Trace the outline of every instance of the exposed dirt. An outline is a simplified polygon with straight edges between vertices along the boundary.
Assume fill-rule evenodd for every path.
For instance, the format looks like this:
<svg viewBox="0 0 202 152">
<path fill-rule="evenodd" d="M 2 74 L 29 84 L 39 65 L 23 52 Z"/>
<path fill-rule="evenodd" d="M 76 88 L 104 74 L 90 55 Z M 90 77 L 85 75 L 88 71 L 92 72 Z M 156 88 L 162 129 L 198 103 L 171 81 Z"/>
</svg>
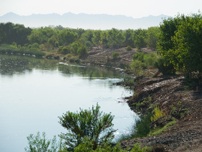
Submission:
<svg viewBox="0 0 202 152">
<path fill-rule="evenodd" d="M 202 96 L 202 86 L 196 86 L 191 90 L 185 91 L 185 81 L 183 75 L 178 75 L 176 76 L 160 76 L 156 78 L 145 78 L 140 79 L 138 84 L 135 87 L 135 95 L 128 100 L 128 103 L 131 109 L 137 112 L 141 109 L 143 113 L 148 112 L 149 108 L 152 104 L 162 108 L 166 116 L 160 119 L 153 122 L 150 126 L 154 128 L 157 126 L 163 126 L 170 121 L 171 121 L 171 117 L 178 120 L 176 124 L 171 127 L 161 134 L 154 137 L 147 137 L 139 139 L 133 139 L 121 142 L 122 148 L 126 148 L 127 146 L 132 147 L 134 143 L 138 142 L 142 143 L 142 146 L 160 145 L 163 146 L 165 151 L 196 151 L 201 152 L 202 150 Z M 144 98 L 148 98 L 149 95 L 151 97 L 151 101 L 143 104 L 137 107 L 135 103 L 143 103 Z"/>
<path fill-rule="evenodd" d="M 129 65 L 133 60 L 132 56 L 136 53 L 138 52 L 134 47 L 131 51 L 127 51 L 125 47 L 117 49 L 104 49 L 95 47 L 91 50 L 87 52 L 89 53 L 87 54 L 81 58 L 85 63 L 92 63 L 100 65 L 107 64 L 118 67 L 120 67 L 122 63 L 122 65 Z M 142 48 L 142 49 L 138 51 L 140 52 L 144 51 L 143 52 L 147 53 L 154 52 L 150 49 L 146 48 Z M 119 52 L 120 56 L 116 59 L 112 59 L 112 53 L 114 53 L 115 52 Z M 107 55 L 109 58 L 109 60 L 107 60 Z"/>
</svg>

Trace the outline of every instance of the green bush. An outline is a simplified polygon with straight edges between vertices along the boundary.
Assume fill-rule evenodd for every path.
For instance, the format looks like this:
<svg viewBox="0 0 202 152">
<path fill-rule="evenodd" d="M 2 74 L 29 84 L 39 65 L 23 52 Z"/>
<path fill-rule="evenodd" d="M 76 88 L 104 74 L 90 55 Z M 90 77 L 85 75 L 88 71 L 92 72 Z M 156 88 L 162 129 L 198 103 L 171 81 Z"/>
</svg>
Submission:
<svg viewBox="0 0 202 152">
<path fill-rule="evenodd" d="M 126 50 L 129 51 L 133 50 L 132 49 L 132 47 L 131 46 L 127 46 Z"/>
<path fill-rule="evenodd" d="M 90 41 L 86 41 L 85 44 L 86 48 L 89 50 L 93 49 L 92 48 L 92 43 Z"/>
<path fill-rule="evenodd" d="M 120 54 L 118 53 L 120 52 L 114 52 L 112 55 L 113 60 L 114 59 L 118 58 Z"/>
<path fill-rule="evenodd" d="M 143 52 L 139 52 L 141 53 L 137 53 L 133 55 L 133 61 L 138 60 L 142 62 L 144 61 L 144 57 L 145 53 Z"/>
<path fill-rule="evenodd" d="M 155 67 L 158 68 L 159 72 L 162 72 L 163 74 L 164 75 L 175 74 L 176 70 L 174 69 L 174 65 L 168 61 L 165 57 L 161 57 L 157 59 L 157 60 L 154 64 Z"/>
<path fill-rule="evenodd" d="M 147 67 L 150 66 L 154 66 L 154 64 L 157 60 L 157 55 L 154 53 L 149 53 L 144 55 L 144 59 L 143 59 Z"/>
<path fill-rule="evenodd" d="M 138 60 L 133 61 L 130 65 L 131 70 L 132 70 L 135 75 L 136 76 L 140 76 L 142 74 L 143 70 L 146 66 L 145 63 L 142 62 Z"/>
<path fill-rule="evenodd" d="M 114 132 L 117 131 L 112 128 L 113 126 L 112 121 L 114 117 L 110 114 L 112 113 L 107 114 L 100 111 L 100 107 L 97 103 L 96 107 L 93 106 L 92 109 L 86 110 L 82 110 L 81 108 L 79 112 L 74 113 L 69 111 L 62 115 L 62 117 L 59 117 L 60 121 L 59 122 L 68 132 L 64 134 L 64 133 L 60 134 L 60 137 L 65 140 L 65 143 L 70 147 L 68 148 L 72 150 L 80 144 L 85 137 L 86 137 L 90 138 L 88 139 L 94 141 L 93 144 L 93 149 L 96 149 L 98 145 L 102 146 L 105 144 L 111 142 L 114 137 Z"/>
<path fill-rule="evenodd" d="M 39 48 L 39 44 L 37 43 L 33 43 L 31 46 L 31 48 Z"/>
<path fill-rule="evenodd" d="M 36 136 L 35 136 L 32 134 L 30 134 L 27 138 L 29 146 L 25 148 L 25 151 L 28 152 L 58 152 L 62 151 L 61 152 L 65 149 L 65 146 L 64 143 L 60 140 L 58 143 L 55 135 L 52 140 L 50 140 L 46 139 L 46 135 L 44 131 L 42 134 L 42 138 L 41 136 L 39 132 L 38 132 Z"/>
<path fill-rule="evenodd" d="M 87 50 L 85 46 L 81 46 L 83 47 L 79 47 L 77 51 L 77 54 L 80 56 L 87 54 Z"/>
<path fill-rule="evenodd" d="M 61 52 L 62 54 L 66 54 L 70 53 L 70 48 L 68 47 L 63 47 L 62 51 Z"/>
</svg>

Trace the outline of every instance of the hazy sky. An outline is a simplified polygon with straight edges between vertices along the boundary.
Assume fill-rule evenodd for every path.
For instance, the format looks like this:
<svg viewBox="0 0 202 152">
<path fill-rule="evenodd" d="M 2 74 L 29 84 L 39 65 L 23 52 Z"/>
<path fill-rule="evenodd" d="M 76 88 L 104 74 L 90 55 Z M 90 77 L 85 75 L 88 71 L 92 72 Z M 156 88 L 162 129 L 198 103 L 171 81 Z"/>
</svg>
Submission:
<svg viewBox="0 0 202 152">
<path fill-rule="evenodd" d="M 70 12 L 77 14 L 79 13 L 94 14 L 101 14 L 122 15 L 129 16 L 134 18 L 138 18 L 147 16 L 152 15 L 156 16 L 162 14 L 171 16 L 175 16 L 179 13 L 186 15 L 192 13 L 197 13 L 200 9 L 202 12 L 202 0 L 145 0 L 0 0 L 0 16 L 1 16 L 9 12 L 12 12 L 20 15 L 43 14 L 56 13 L 61 15 L 65 13 Z"/>
</svg>

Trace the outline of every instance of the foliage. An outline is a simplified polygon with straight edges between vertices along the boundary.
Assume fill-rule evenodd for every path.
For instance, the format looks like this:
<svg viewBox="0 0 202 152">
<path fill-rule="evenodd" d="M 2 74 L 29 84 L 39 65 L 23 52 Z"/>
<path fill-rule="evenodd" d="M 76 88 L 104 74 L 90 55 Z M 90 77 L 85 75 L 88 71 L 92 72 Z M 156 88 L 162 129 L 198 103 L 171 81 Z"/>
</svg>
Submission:
<svg viewBox="0 0 202 152">
<path fill-rule="evenodd" d="M 129 51 L 133 50 L 132 49 L 132 47 L 131 46 L 127 46 L 126 50 Z"/>
<path fill-rule="evenodd" d="M 35 136 L 32 134 L 30 134 L 27 138 L 29 146 L 25 148 L 25 151 L 28 152 L 57 152 L 61 151 L 65 149 L 65 145 L 63 144 L 61 140 L 58 143 L 55 135 L 52 140 L 50 140 L 46 139 L 46 135 L 44 131 L 42 134 L 42 138 L 41 136 L 39 132 L 38 132 L 36 136 Z"/>
<path fill-rule="evenodd" d="M 159 72 L 162 72 L 163 75 L 175 74 L 176 71 L 173 64 L 169 62 L 170 61 L 166 58 L 168 57 L 163 56 L 165 57 L 162 57 L 158 58 L 156 62 L 154 63 L 154 67 L 158 68 Z"/>
<path fill-rule="evenodd" d="M 147 47 L 148 47 L 152 49 L 156 49 L 157 48 L 158 36 L 160 32 L 160 31 L 159 27 L 149 27 L 147 31 Z"/>
<path fill-rule="evenodd" d="M 92 43 L 90 41 L 86 41 L 85 44 L 85 45 L 87 49 L 87 50 L 91 50 L 92 48 Z"/>
<path fill-rule="evenodd" d="M 89 140 L 87 139 L 89 138 L 85 138 L 85 140 L 81 143 L 83 144 L 81 144 L 75 148 L 74 152 L 128 152 L 128 150 L 122 150 L 120 144 L 121 143 L 115 144 L 117 145 L 113 147 L 109 145 L 106 145 L 103 147 L 98 146 L 94 151 L 93 146 L 93 142 Z M 151 151 L 152 148 L 150 147 L 146 147 L 148 146 L 141 148 L 139 143 L 135 143 L 137 144 L 134 144 L 134 147 L 129 151 L 132 152 L 146 152 Z"/>
<path fill-rule="evenodd" d="M 125 38 L 124 45 L 126 46 L 130 46 L 134 47 L 134 30 L 130 29 L 127 29 L 124 33 Z"/>
<path fill-rule="evenodd" d="M 145 56 L 144 52 L 139 52 L 141 53 L 137 53 L 133 55 L 133 61 L 138 60 L 142 62 L 144 61 L 144 54 Z"/>
<path fill-rule="evenodd" d="M 22 55 L 28 55 L 30 56 L 35 55 L 37 57 L 41 57 L 45 56 L 45 53 L 40 51 L 37 49 L 32 49 L 34 48 L 28 49 L 20 48 L 16 48 L 12 46 L 4 47 L 1 46 L 0 49 L 0 54 L 14 54 L 19 55 L 17 54 Z M 4 44 L 3 46 L 5 46 Z"/>
<path fill-rule="evenodd" d="M 114 59 L 118 58 L 120 54 L 118 53 L 120 52 L 116 52 L 112 53 L 112 58 Z"/>
<path fill-rule="evenodd" d="M 77 53 L 80 57 L 81 56 L 87 54 L 87 50 L 85 46 L 82 46 L 78 48 Z"/>
<path fill-rule="evenodd" d="M 117 142 L 120 141 L 131 139 L 135 138 L 139 138 L 148 136 L 148 135 L 150 131 L 150 126 L 148 125 L 152 122 L 151 121 L 150 119 L 152 115 L 153 114 L 149 113 L 146 115 L 142 115 L 140 118 L 142 119 L 137 120 L 135 124 L 133 126 L 130 134 L 126 135 L 124 135 L 120 136 L 117 140 Z"/>
<path fill-rule="evenodd" d="M 142 74 L 143 70 L 144 67 L 145 69 L 145 64 L 142 62 L 138 60 L 133 61 L 130 65 L 130 67 L 133 72 L 136 76 L 140 76 Z"/>
<path fill-rule="evenodd" d="M 94 30 L 92 41 L 94 45 L 98 46 L 100 43 L 101 35 L 101 31 L 100 30 L 96 30 L 95 32 Z"/>
<path fill-rule="evenodd" d="M 103 143 L 108 143 L 114 138 L 114 134 L 113 133 L 117 130 L 115 130 L 111 127 L 113 127 L 112 121 L 114 117 L 110 113 L 108 114 L 104 113 L 100 111 L 100 107 L 97 103 L 96 107 L 93 106 L 92 109 L 86 110 L 82 110 L 81 108 L 79 112 L 74 113 L 69 111 L 62 115 L 62 117 L 59 117 L 60 121 L 58 122 L 68 131 L 65 135 L 63 132 L 60 136 L 60 137 L 65 140 L 66 143 L 69 148 L 73 149 L 79 145 L 86 136 L 90 138 L 89 139 L 94 141 L 93 144 L 93 148 L 96 149 L 98 145 L 102 146 L 105 144 Z"/>
<path fill-rule="evenodd" d="M 39 44 L 37 43 L 33 43 L 31 46 L 31 48 L 39 48 Z"/>
<path fill-rule="evenodd" d="M 158 48 L 159 48 L 159 52 L 163 57 L 167 58 L 169 62 L 173 64 L 173 69 L 183 70 L 184 73 L 186 77 L 190 77 L 190 73 L 199 71 L 199 76 L 202 71 L 201 58 L 202 54 L 201 53 L 202 43 L 200 38 L 202 35 L 202 18 L 201 14 L 193 14 L 189 16 L 187 16 L 181 15 L 174 18 L 169 18 L 168 20 L 164 20 L 162 25 L 160 27 L 159 43 Z"/>
<path fill-rule="evenodd" d="M 67 29 L 63 29 L 63 30 L 59 32 L 58 37 L 59 37 L 59 41 L 60 45 L 68 45 L 74 42 L 77 38 L 77 34 L 72 31 L 70 31 Z"/>
<path fill-rule="evenodd" d="M 160 111 L 159 107 L 156 107 L 154 110 L 154 114 L 151 118 L 151 121 L 155 121 L 160 118 L 164 115 L 164 113 L 162 109 Z"/>
<path fill-rule="evenodd" d="M 24 25 L 18 24 L 14 24 L 10 22 L 7 23 L 0 23 L 0 44 L 5 44 L 3 43 L 9 44 L 13 44 L 11 43 L 16 42 L 17 44 L 22 46 L 23 45 L 27 43 L 28 43 L 27 35 L 28 37 L 31 33 L 32 29 L 30 28 L 25 28 Z"/>
<path fill-rule="evenodd" d="M 177 123 L 177 120 L 174 120 L 170 122 L 165 125 L 164 127 L 155 129 L 156 130 L 152 130 L 149 134 L 149 136 L 155 136 L 160 134 L 166 131 L 167 131 L 168 127 L 172 126 Z"/>
<path fill-rule="evenodd" d="M 135 31 L 134 42 L 134 43 L 136 47 L 137 49 L 138 47 L 138 51 L 140 48 L 146 47 L 147 44 L 146 39 L 147 35 L 147 31 L 142 29 L 139 29 Z"/>
<path fill-rule="evenodd" d="M 156 53 L 149 53 L 144 55 L 144 60 L 143 58 L 145 65 L 146 63 L 147 68 L 149 66 L 154 66 L 154 63 L 157 61 L 158 57 Z"/>
</svg>

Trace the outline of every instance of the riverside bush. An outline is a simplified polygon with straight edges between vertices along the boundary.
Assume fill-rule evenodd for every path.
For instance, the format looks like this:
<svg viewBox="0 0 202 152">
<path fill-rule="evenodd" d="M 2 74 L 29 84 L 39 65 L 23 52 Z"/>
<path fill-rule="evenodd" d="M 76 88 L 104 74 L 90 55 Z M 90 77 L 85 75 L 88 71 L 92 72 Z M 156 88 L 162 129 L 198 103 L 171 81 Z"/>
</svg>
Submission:
<svg viewBox="0 0 202 152">
<path fill-rule="evenodd" d="M 163 73 L 163 75 L 166 75 L 175 74 L 176 70 L 174 69 L 174 65 L 168 61 L 169 60 L 165 58 L 167 57 L 162 57 L 158 58 L 156 62 L 154 64 L 155 67 L 158 68 L 159 72 Z"/>
<path fill-rule="evenodd" d="M 86 110 L 82 110 L 81 108 L 79 112 L 74 113 L 69 111 L 64 114 L 60 117 L 59 116 L 60 121 L 59 122 L 68 132 L 64 134 L 64 133 L 60 134 L 60 138 L 64 139 L 66 143 L 70 150 L 72 150 L 80 144 L 85 137 L 86 137 L 90 138 L 88 139 L 94 141 L 93 144 L 93 149 L 96 149 L 98 145 L 102 146 L 105 144 L 109 143 L 114 137 L 114 132 L 117 131 L 112 128 L 113 126 L 112 121 L 114 117 L 110 114 L 112 113 L 107 114 L 100 111 L 100 107 L 97 103 L 96 107 L 93 106 L 92 109 Z"/>
<path fill-rule="evenodd" d="M 73 150 L 68 151 L 61 139 L 58 143 L 55 135 L 52 140 L 46 139 L 46 135 L 44 131 L 42 134 L 42 139 L 41 137 L 39 131 L 35 137 L 33 134 L 31 134 L 27 137 L 28 143 L 29 144 L 25 149 L 26 152 L 147 152 L 151 151 L 152 147 L 146 147 L 148 146 L 141 148 L 139 143 L 134 144 L 133 149 L 132 147 L 131 151 L 121 149 L 120 143 L 119 143 L 114 146 L 109 145 L 111 144 L 104 144 L 104 146 L 100 146 L 100 144 L 95 150 L 93 147 L 93 143 L 96 142 L 92 140 L 91 141 L 89 137 L 84 137 L 79 145 Z"/>
</svg>

